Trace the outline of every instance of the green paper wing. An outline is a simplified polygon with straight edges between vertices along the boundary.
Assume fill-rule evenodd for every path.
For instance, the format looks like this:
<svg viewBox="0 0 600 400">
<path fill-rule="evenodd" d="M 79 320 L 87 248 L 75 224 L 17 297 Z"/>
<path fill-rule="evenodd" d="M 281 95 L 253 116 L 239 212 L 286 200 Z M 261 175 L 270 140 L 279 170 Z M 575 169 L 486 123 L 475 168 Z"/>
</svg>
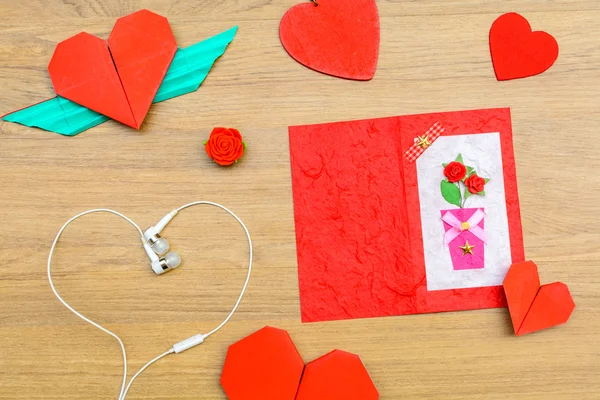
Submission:
<svg viewBox="0 0 600 400">
<path fill-rule="evenodd" d="M 222 55 L 237 33 L 238 27 L 236 26 L 215 36 L 183 49 L 179 48 L 153 101 L 155 103 L 196 91 L 205 79 L 217 58 Z M 9 114 L 1 118 L 3 120 L 41 129 L 68 136 L 73 136 L 108 120 L 109 118 L 64 98 L 59 96 Z"/>
<path fill-rule="evenodd" d="M 153 102 L 156 103 L 175 97 L 192 92 L 197 90 L 208 74 L 214 63 L 225 51 L 227 47 L 233 40 L 239 27 L 236 26 L 215 36 L 183 49 L 178 50 L 164 79 L 157 93 Z"/>
<path fill-rule="evenodd" d="M 109 118 L 89 109 L 64 98 L 56 97 L 9 114 L 2 118 L 5 121 L 17 123 L 31 127 L 36 127 L 45 130 L 68 136 L 73 136 L 108 120 Z"/>
</svg>

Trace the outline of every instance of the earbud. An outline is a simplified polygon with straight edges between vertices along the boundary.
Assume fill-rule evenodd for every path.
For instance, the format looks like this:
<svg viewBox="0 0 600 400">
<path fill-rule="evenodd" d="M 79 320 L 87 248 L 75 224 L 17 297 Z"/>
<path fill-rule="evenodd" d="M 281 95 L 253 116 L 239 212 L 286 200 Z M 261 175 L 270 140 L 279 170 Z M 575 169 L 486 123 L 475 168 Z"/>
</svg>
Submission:
<svg viewBox="0 0 600 400">
<path fill-rule="evenodd" d="M 173 210 L 160 220 L 156 225 L 149 228 L 144 232 L 144 239 L 148 242 L 150 246 L 156 254 L 161 255 L 167 252 L 169 248 L 169 244 L 167 240 L 163 238 L 159 235 L 169 222 L 177 215 L 177 211 Z"/>
<path fill-rule="evenodd" d="M 158 275 L 162 274 L 178 267 L 181 263 L 181 259 L 178 253 L 172 251 L 163 256 L 159 257 L 154 251 L 148 242 L 144 242 L 143 247 L 151 262 L 151 266 L 153 271 Z"/>
<path fill-rule="evenodd" d="M 147 239 L 151 247 L 156 254 L 161 255 L 165 254 L 169 249 L 170 246 L 168 241 L 164 238 L 160 237 L 160 235 L 156 234 Z"/>
<path fill-rule="evenodd" d="M 144 239 L 143 246 L 151 262 L 152 270 L 159 275 L 176 268 L 181 264 L 181 257 L 175 252 L 167 252 L 169 249 L 169 243 L 166 239 L 161 237 L 160 234 L 166 226 L 177 214 L 177 210 L 175 210 L 170 212 L 157 223 L 156 225 L 149 228 L 144 232 Z"/>
</svg>

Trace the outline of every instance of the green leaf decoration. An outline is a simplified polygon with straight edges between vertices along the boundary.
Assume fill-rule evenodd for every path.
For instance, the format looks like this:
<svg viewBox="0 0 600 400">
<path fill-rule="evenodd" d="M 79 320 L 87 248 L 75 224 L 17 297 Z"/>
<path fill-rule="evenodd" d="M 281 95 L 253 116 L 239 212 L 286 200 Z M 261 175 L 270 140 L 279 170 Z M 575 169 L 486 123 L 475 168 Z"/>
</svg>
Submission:
<svg viewBox="0 0 600 400">
<path fill-rule="evenodd" d="M 467 176 L 471 175 L 474 171 L 474 168 L 470 166 L 466 166 Z"/>
<path fill-rule="evenodd" d="M 460 162 L 462 165 L 463 163 L 463 159 L 461 154 L 458 154 L 458 155 L 455 161 Z"/>
<path fill-rule="evenodd" d="M 488 178 L 484 178 L 486 184 L 491 180 Z"/>
<path fill-rule="evenodd" d="M 461 201 L 461 195 L 460 190 L 458 186 L 446 180 L 442 180 L 440 185 L 441 193 L 444 199 L 449 203 L 460 207 Z"/>
<path fill-rule="evenodd" d="M 466 199 L 472 195 L 471 191 L 470 193 L 468 189 L 466 189 L 464 193 L 464 199 L 466 202 Z"/>
<path fill-rule="evenodd" d="M 447 163 L 442 163 L 442 165 L 445 169 L 448 164 L 449 163 Z"/>
<path fill-rule="evenodd" d="M 485 191 L 484 190 L 478 193 L 477 194 L 481 196 L 485 196 Z"/>
</svg>

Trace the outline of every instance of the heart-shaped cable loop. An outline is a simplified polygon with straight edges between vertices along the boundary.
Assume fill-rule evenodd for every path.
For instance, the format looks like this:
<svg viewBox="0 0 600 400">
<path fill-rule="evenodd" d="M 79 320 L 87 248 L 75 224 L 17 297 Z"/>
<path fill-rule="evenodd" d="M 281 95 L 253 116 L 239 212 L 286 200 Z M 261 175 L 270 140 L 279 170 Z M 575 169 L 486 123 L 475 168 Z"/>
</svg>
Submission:
<svg viewBox="0 0 600 400">
<path fill-rule="evenodd" d="M 127 384 L 127 358 L 125 346 L 119 336 L 86 317 L 69 305 L 59 294 L 53 282 L 51 272 L 51 266 L 53 254 L 60 238 L 67 226 L 77 219 L 86 215 L 94 213 L 109 213 L 117 216 L 125 220 L 133 226 L 138 232 L 143 245 L 147 245 L 143 230 L 132 220 L 123 214 L 113 210 L 101 208 L 89 210 L 76 215 L 65 222 L 58 232 L 52 244 L 49 254 L 47 264 L 47 273 L 50 286 L 54 294 L 61 303 L 74 314 L 86 322 L 92 325 L 116 339 L 120 346 L 123 358 L 123 378 L 118 400 L 124 400 L 134 380 L 147 368 L 153 363 L 166 356 L 175 353 L 179 353 L 204 342 L 204 340 L 222 328 L 231 318 L 237 309 L 243 297 L 248 285 L 252 270 L 253 254 L 252 242 L 250 234 L 247 228 L 243 222 L 237 215 L 227 208 L 217 203 L 206 201 L 196 201 L 180 207 L 172 212 L 173 217 L 182 210 L 197 205 L 209 205 L 220 208 L 230 214 L 243 228 L 248 240 L 249 250 L 249 259 L 247 276 L 239 296 L 231 311 L 225 319 L 215 328 L 208 333 L 195 335 L 176 344 L 170 349 L 151 360 L 136 372 Z"/>
</svg>

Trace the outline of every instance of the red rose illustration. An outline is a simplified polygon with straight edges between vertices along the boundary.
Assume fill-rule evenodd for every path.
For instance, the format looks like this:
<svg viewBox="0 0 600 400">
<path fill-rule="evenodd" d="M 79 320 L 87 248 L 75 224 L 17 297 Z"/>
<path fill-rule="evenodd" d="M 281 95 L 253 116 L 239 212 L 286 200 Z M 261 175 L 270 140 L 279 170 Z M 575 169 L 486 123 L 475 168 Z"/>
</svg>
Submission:
<svg viewBox="0 0 600 400">
<path fill-rule="evenodd" d="M 449 182 L 453 183 L 457 182 L 461 180 L 465 177 L 466 173 L 466 167 L 461 163 L 456 161 L 452 161 L 446 166 L 444 170 L 444 174 L 448 179 Z"/>
<path fill-rule="evenodd" d="M 466 187 L 469 191 L 470 193 L 475 194 L 482 192 L 484 190 L 485 180 L 484 178 L 480 177 L 475 173 L 474 173 L 465 180 L 464 183 Z"/>
<path fill-rule="evenodd" d="M 209 157 L 215 161 L 218 165 L 227 166 L 236 163 L 239 158 L 243 156 L 245 149 L 245 144 L 240 133 L 237 129 L 230 128 L 216 127 L 211 133 L 209 138 L 205 143 L 205 149 Z"/>
</svg>

